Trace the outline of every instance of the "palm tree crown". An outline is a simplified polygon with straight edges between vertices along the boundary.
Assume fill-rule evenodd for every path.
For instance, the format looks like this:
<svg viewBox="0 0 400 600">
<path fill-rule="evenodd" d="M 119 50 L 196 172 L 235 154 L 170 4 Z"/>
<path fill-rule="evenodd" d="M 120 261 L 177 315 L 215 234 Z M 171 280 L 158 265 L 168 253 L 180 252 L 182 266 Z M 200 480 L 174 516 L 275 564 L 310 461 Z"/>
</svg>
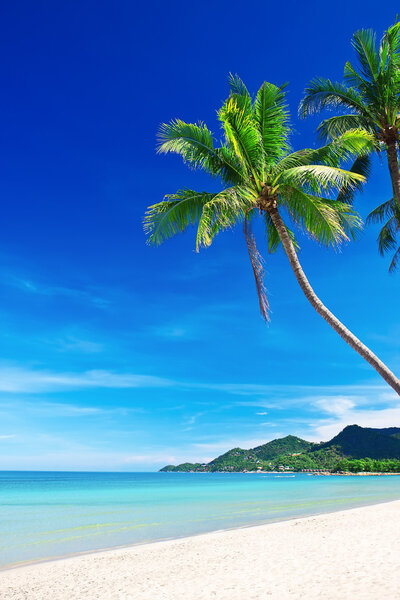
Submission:
<svg viewBox="0 0 400 600">
<path fill-rule="evenodd" d="M 217 193 L 200 192 L 184 189 L 166 197 L 163 201 L 150 207 L 146 214 L 144 224 L 149 244 L 157 244 L 192 225 L 197 225 L 196 247 L 208 246 L 219 232 L 242 221 L 257 287 L 261 313 L 268 320 L 268 301 L 262 280 L 262 263 L 250 226 L 251 219 L 259 215 L 264 219 L 270 253 L 282 244 L 299 285 L 312 306 L 344 340 L 375 368 L 400 396 L 400 382 L 387 366 L 345 327 L 318 298 L 303 271 L 297 256 L 298 245 L 292 232 L 285 224 L 280 213 L 284 211 L 294 224 L 322 244 L 335 246 L 348 239 L 360 225 L 360 219 L 347 203 L 328 198 L 330 192 L 340 190 L 342 195 L 361 183 L 365 179 L 361 174 L 340 168 L 340 161 L 369 151 L 373 142 L 371 135 L 363 129 L 349 130 L 317 150 L 307 149 L 289 153 L 289 137 L 288 113 L 282 88 L 264 82 L 253 100 L 240 78 L 230 75 L 230 94 L 218 113 L 223 132 L 223 140 L 220 146 L 216 144 L 210 131 L 203 123 L 191 124 L 178 120 L 162 125 L 159 135 L 159 153 L 174 152 L 180 154 L 190 167 L 201 168 L 223 182 L 223 189 Z"/>
<path fill-rule="evenodd" d="M 371 222 L 384 221 L 389 215 L 389 219 L 379 234 L 378 242 L 381 253 L 396 248 L 395 234 L 400 227 L 399 215 L 400 205 L 400 177 L 398 157 L 400 134 L 400 23 L 396 23 L 386 31 L 378 47 L 375 33 L 371 30 L 360 30 L 354 34 L 352 42 L 358 61 L 357 69 L 347 61 L 344 68 L 344 82 L 340 83 L 320 78 L 312 81 L 305 91 L 305 96 L 300 105 L 299 112 L 301 116 L 321 111 L 326 108 L 344 112 L 322 121 L 318 128 L 318 132 L 323 139 L 331 139 L 355 128 L 363 128 L 373 136 L 375 150 L 379 152 L 385 150 L 387 154 L 388 164 L 393 190 L 393 198 L 379 207 L 369 215 L 367 221 Z M 354 170 L 367 175 L 369 171 L 369 162 L 367 157 L 362 157 L 354 164 Z M 400 248 L 395 254 L 389 269 L 395 269 L 400 253 Z"/>
<path fill-rule="evenodd" d="M 262 314 L 267 319 L 267 302 L 261 279 L 261 264 L 250 229 L 250 220 L 260 214 L 264 219 L 270 252 L 274 252 L 282 241 L 270 213 L 272 207 L 284 208 L 292 222 L 322 244 L 335 246 L 347 239 L 360 224 L 360 219 L 347 203 L 329 199 L 329 192 L 358 185 L 363 179 L 362 175 L 339 168 L 340 161 L 366 151 L 371 146 L 371 136 L 362 130 L 346 131 L 343 135 L 319 149 L 306 149 L 289 153 L 289 134 L 288 115 L 283 89 L 265 81 L 253 100 L 240 78 L 231 75 L 229 79 L 230 94 L 217 114 L 222 125 L 223 141 L 219 145 L 215 142 L 212 134 L 204 123 L 190 124 L 177 120 L 162 125 L 159 132 L 159 153 L 179 153 L 190 167 L 203 169 L 212 176 L 220 178 L 224 187 L 220 192 L 212 193 L 183 189 L 165 197 L 163 201 L 150 207 L 146 214 L 144 224 L 149 243 L 157 245 L 191 225 L 197 225 L 196 248 L 210 245 L 214 237 L 223 230 L 244 220 L 248 247 L 256 279 Z M 293 232 L 288 229 L 292 241 L 298 247 Z"/>
</svg>

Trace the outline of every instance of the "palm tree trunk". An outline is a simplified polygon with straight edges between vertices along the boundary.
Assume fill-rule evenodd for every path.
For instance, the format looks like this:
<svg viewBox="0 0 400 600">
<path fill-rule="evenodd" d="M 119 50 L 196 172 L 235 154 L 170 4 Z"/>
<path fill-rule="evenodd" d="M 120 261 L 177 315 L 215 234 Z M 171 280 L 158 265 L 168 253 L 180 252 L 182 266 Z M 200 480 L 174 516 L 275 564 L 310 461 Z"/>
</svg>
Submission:
<svg viewBox="0 0 400 600">
<path fill-rule="evenodd" d="M 278 232 L 296 278 L 300 286 L 306 297 L 314 308 L 325 320 L 342 338 L 346 342 L 379 373 L 388 384 L 400 395 L 400 381 L 374 353 L 373 353 L 327 309 L 315 293 L 302 269 L 292 242 L 289 236 L 285 225 L 276 207 L 267 209 L 269 214 Z"/>
<path fill-rule="evenodd" d="M 388 164 L 392 185 L 395 202 L 400 208 L 400 174 L 398 161 L 397 150 L 397 144 L 394 139 L 387 144 L 387 154 Z"/>
</svg>

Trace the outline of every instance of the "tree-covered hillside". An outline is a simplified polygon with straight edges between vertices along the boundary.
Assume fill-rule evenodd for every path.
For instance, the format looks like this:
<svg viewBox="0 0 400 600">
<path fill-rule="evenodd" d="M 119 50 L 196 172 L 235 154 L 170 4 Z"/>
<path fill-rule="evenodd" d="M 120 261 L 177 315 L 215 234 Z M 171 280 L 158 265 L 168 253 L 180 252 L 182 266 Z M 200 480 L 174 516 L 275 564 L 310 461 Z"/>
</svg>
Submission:
<svg viewBox="0 0 400 600">
<path fill-rule="evenodd" d="M 257 458 L 266 461 L 271 461 L 283 455 L 289 455 L 289 454 L 305 452 L 314 446 L 314 444 L 292 435 L 285 436 L 287 437 L 274 440 L 270 442 L 257 447 L 253 451 Z"/>
<path fill-rule="evenodd" d="M 363 428 L 357 425 L 352 425 L 347 427 L 331 440 L 326 443 L 321 445 L 321 449 L 325 449 L 335 446 L 344 457 L 363 458 L 367 457 L 375 459 L 400 458 L 400 449 L 399 428 L 376 429 L 370 428 Z"/>
<path fill-rule="evenodd" d="M 344 461 L 354 459 L 369 459 L 364 465 L 378 464 L 378 460 L 400 459 L 400 428 L 387 428 L 383 429 L 363 428 L 356 425 L 347 427 L 330 441 L 325 443 L 315 444 L 291 435 L 270 442 L 249 450 L 234 448 L 206 464 L 196 463 L 184 463 L 178 466 L 170 465 L 165 467 L 160 471 L 193 472 L 237 472 L 262 470 L 266 471 L 289 470 L 299 471 L 319 469 L 332 470 L 338 470 L 338 465 L 348 464 Z M 392 468 L 387 467 L 388 472 Z"/>
</svg>

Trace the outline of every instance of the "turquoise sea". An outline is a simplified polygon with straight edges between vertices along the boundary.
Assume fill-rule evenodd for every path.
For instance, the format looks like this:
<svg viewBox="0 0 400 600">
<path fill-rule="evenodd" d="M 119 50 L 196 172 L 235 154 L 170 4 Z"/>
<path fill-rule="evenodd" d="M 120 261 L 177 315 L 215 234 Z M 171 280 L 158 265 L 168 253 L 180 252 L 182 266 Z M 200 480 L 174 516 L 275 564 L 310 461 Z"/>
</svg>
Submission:
<svg viewBox="0 0 400 600">
<path fill-rule="evenodd" d="M 137 473 L 28 472 L 0 472 L 0 566 L 63 556 L 71 554 L 231 528 L 271 522 L 392 500 L 400 498 L 400 476 L 374 477 L 318 477 L 306 474 L 286 475 L 267 474 Z"/>
</svg>

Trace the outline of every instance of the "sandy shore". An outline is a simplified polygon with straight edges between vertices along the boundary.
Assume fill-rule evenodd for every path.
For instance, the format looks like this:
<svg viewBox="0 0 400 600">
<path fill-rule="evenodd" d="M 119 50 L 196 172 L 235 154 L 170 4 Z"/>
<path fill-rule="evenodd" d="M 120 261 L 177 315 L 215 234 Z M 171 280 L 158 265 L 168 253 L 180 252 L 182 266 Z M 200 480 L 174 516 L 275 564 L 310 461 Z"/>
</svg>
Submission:
<svg viewBox="0 0 400 600">
<path fill-rule="evenodd" d="M 0 573 L 0 599 L 5 600 L 257 600 L 276 599 L 339 600 L 393 600 L 400 597 L 400 501 L 278 523 L 132 547 L 85 555 L 8 570 Z"/>
</svg>

